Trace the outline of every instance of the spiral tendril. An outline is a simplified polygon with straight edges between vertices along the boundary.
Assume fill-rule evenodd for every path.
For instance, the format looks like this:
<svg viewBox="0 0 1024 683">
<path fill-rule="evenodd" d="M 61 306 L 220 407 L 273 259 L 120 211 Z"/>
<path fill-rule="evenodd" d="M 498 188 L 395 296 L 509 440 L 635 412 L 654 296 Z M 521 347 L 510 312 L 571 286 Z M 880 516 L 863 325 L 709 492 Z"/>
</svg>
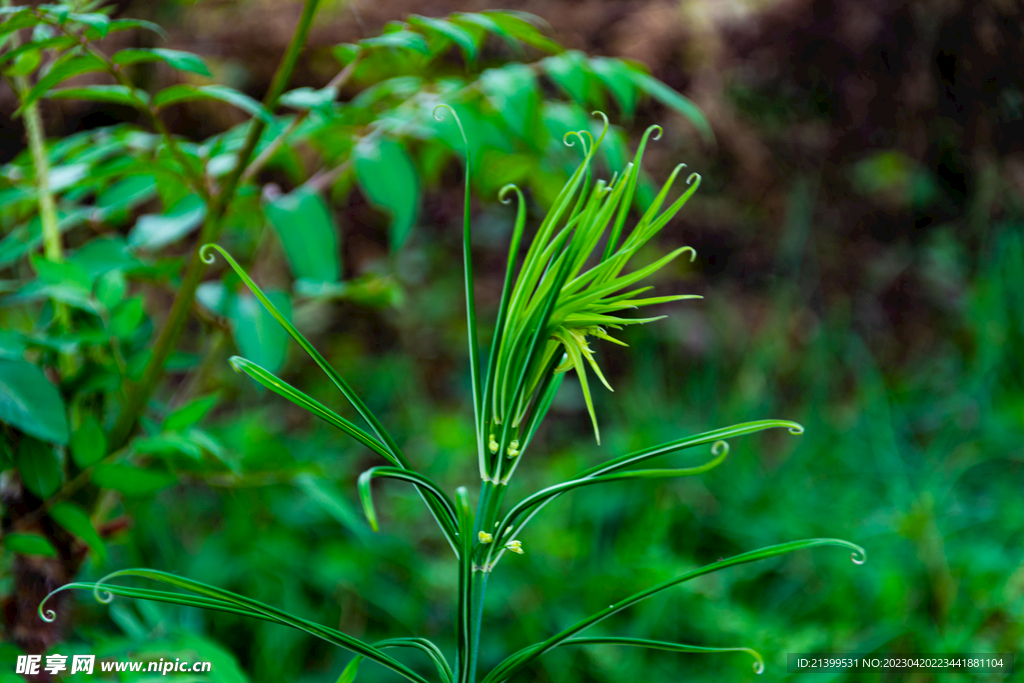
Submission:
<svg viewBox="0 0 1024 683">
<path fill-rule="evenodd" d="M 504 204 L 510 204 L 512 200 L 508 195 L 512 191 L 518 192 L 519 190 L 518 186 L 513 183 L 509 183 L 500 189 L 498 196 L 499 201 Z"/>
<path fill-rule="evenodd" d="M 215 262 L 216 258 L 215 254 L 211 253 L 214 250 L 219 250 L 218 245 L 211 243 L 207 243 L 200 248 L 199 255 L 202 261 L 207 264 L 212 264 Z"/>
<path fill-rule="evenodd" d="M 851 560 L 854 564 L 858 565 L 862 565 L 866 563 L 866 551 L 862 548 L 858 548 L 855 552 L 851 553 Z"/>
<path fill-rule="evenodd" d="M 645 129 L 645 136 L 651 131 L 656 130 L 653 137 L 654 141 L 660 140 L 663 133 L 663 129 L 659 124 L 654 124 Z"/>
<path fill-rule="evenodd" d="M 437 105 L 436 105 L 432 111 L 433 118 L 437 121 L 443 121 L 444 117 L 438 113 L 438 109 L 445 109 L 450 112 L 458 127 L 464 143 L 466 151 L 467 159 L 469 155 L 469 146 L 467 137 L 462 122 L 452 106 L 446 103 L 442 103 Z"/>
<path fill-rule="evenodd" d="M 723 455 L 728 455 L 730 449 L 729 445 L 726 441 L 722 440 L 717 440 L 712 446 L 711 450 L 712 454 L 716 456 Z"/>
<path fill-rule="evenodd" d="M 697 180 L 698 186 L 702 178 L 699 173 L 694 172 L 690 174 L 690 175 L 687 179 L 687 185 L 692 185 L 695 178 Z M 686 166 L 683 163 L 682 166 Z"/>
<path fill-rule="evenodd" d="M 794 426 L 789 427 L 788 430 L 791 434 L 796 435 L 802 435 L 806 429 L 802 425 L 794 423 Z"/>
<path fill-rule="evenodd" d="M 755 674 L 760 675 L 764 672 L 765 668 L 763 661 L 758 660 L 753 663 L 753 670 Z"/>
</svg>

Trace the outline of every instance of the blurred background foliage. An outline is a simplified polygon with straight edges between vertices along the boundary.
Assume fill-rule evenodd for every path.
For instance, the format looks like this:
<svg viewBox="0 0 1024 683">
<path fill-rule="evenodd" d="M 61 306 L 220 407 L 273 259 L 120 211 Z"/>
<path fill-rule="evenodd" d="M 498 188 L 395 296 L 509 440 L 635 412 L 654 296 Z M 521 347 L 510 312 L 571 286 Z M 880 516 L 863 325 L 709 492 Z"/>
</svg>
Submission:
<svg viewBox="0 0 1024 683">
<path fill-rule="evenodd" d="M 497 302 L 513 212 L 494 197 L 506 181 L 524 186 L 536 220 L 580 156 L 559 139 L 599 106 L 617 127 L 606 167 L 617 168 L 650 122 L 666 127 L 644 159 L 651 179 L 663 180 L 678 161 L 703 175 L 702 188 L 660 238 L 662 249 L 692 244 L 699 257 L 658 275 L 658 293 L 702 293 L 704 301 L 663 306 L 667 320 L 622 332 L 631 349 L 598 349 L 614 393 L 594 392 L 604 440 L 595 446 L 577 381 L 568 379 L 511 493 L 517 497 L 627 450 L 746 420 L 777 417 L 805 424 L 803 437 L 766 434 L 735 441 L 726 464 L 699 478 L 585 489 L 552 504 L 490 586 L 481 657 L 493 662 L 622 596 L 694 566 L 761 545 L 812 536 L 844 537 L 867 547 L 870 562 L 859 569 L 832 551 L 807 553 L 711 575 L 615 618 L 615 633 L 706 645 L 755 647 L 766 657 L 765 680 L 785 680 L 786 652 L 1006 652 L 1020 648 L 1023 614 L 1024 434 L 1024 15 L 1018 2 L 923 0 L 656 0 L 524 1 L 499 6 L 534 13 L 551 23 L 545 35 L 572 50 L 538 66 L 545 48 L 490 38 L 478 64 L 454 49 L 439 65 L 418 72 L 411 63 L 363 65 L 341 92 L 407 135 L 365 150 L 345 148 L 346 136 L 321 128 L 259 174 L 271 187 L 231 220 L 221 242 L 247 262 L 257 282 L 291 301 L 292 319 L 397 434 L 411 460 L 450 489 L 476 480 L 458 252 L 462 181 L 454 129 L 402 116 L 401 100 L 456 90 L 474 78 L 475 105 L 459 108 L 474 148 L 473 205 L 479 300 L 489 322 Z M 330 384 L 229 279 L 216 273 L 200 288 L 198 308 L 154 402 L 165 422 L 147 424 L 134 453 L 161 459 L 176 477 L 136 492 L 105 492 L 92 521 L 104 540 L 76 551 L 86 581 L 127 565 L 154 567 L 227 588 L 367 639 L 415 634 L 453 643 L 453 565 L 411 488 L 383 486 L 382 533 L 372 534 L 355 507 L 355 476 L 377 462 L 338 433 L 231 370 L 226 357 L 241 351 L 321 401 L 336 406 Z M 219 614 L 119 600 L 107 608 L 83 595 L 64 604 L 74 615 L 58 629 L 17 617 L 19 574 L 54 581 L 44 560 L 7 551 L 2 560 L 7 639 L 63 652 L 202 653 L 218 681 L 334 681 L 349 656 L 282 627 Z M 257 98 L 265 93 L 302 3 L 265 0 L 182 1 L 117 2 L 117 12 L 165 25 L 169 47 L 202 55 L 216 80 Z M 744 659 L 590 647 L 551 652 L 528 675 L 537 681 L 705 681 L 754 679 Z M 293 83 L 320 89 L 337 73 L 339 45 L 377 36 L 389 21 L 498 7 L 489 2 L 327 2 Z M 191 228 L 182 227 L 159 257 L 126 262 L 78 257 L 94 278 L 116 269 L 136 305 L 118 304 L 127 348 L 141 353 L 172 299 L 159 274 L 178 267 Z M 97 174 L 100 216 L 87 224 L 131 242 L 166 233 L 171 185 L 107 187 Z M 42 103 L 47 135 L 77 154 L 131 134 L 111 125 L 144 123 L 127 107 L 54 100 Z M 284 224 L 304 197 L 289 191 L 351 152 L 354 163 L 316 186 L 330 192 L 329 211 L 313 219 L 338 259 L 313 244 L 291 243 Z M 171 131 L 199 143 L 240 123 L 230 108 L 194 102 L 164 110 Z M 669 94 L 625 87 L 601 56 L 636 60 L 701 107 L 714 137 Z M 0 90 L 4 162 L 25 163 L 23 133 L 12 94 Z M 142 71 L 149 91 L 194 79 L 159 64 Z M 34 325 L 10 300 L 0 313 L 5 339 Z M 23 268 L 5 254 L 18 220 L 8 214 L 0 254 L 6 284 Z M 152 46 L 152 35 L 125 31 L 109 38 L 115 49 Z M 5 530 L 21 505 L 4 479 Z M 880 680 L 967 680 L 967 676 L 917 673 Z M 365 681 L 392 680 L 383 669 L 364 664 Z M 508 66 L 475 80 L 482 68 L 520 60 L 533 66 Z"/>
</svg>

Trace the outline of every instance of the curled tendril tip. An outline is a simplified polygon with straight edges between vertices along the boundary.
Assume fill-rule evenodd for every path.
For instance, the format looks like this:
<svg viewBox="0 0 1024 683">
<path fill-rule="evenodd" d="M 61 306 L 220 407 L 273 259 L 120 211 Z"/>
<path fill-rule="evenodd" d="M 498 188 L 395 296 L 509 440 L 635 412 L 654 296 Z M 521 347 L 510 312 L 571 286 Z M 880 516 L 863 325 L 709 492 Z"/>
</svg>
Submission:
<svg viewBox="0 0 1024 683">
<path fill-rule="evenodd" d="M 697 254 L 696 250 L 692 247 L 687 246 L 683 248 L 683 251 L 689 251 L 691 255 L 690 259 L 691 263 L 696 259 L 697 255 Z"/>
<path fill-rule="evenodd" d="M 792 435 L 802 435 L 806 429 L 802 425 L 795 423 L 787 429 Z"/>
<path fill-rule="evenodd" d="M 728 443 L 724 440 L 720 440 L 715 442 L 712 446 L 711 450 L 712 454 L 716 456 L 723 455 L 728 455 L 730 447 Z"/>
<path fill-rule="evenodd" d="M 207 264 L 213 264 L 217 257 L 211 252 L 218 249 L 217 245 L 210 243 L 204 245 L 200 248 L 199 255 L 202 261 Z"/>
<path fill-rule="evenodd" d="M 702 178 L 699 173 L 694 172 L 690 174 L 690 175 L 687 179 L 687 185 L 693 184 L 694 180 L 696 179 L 698 186 Z"/>
<path fill-rule="evenodd" d="M 851 560 L 854 564 L 858 565 L 862 565 L 866 563 L 866 552 L 863 548 L 859 548 L 851 554 Z"/>
<path fill-rule="evenodd" d="M 512 203 L 511 197 L 508 196 L 510 192 L 514 191 L 518 193 L 520 191 L 517 185 L 510 183 L 502 187 L 498 194 L 498 198 L 501 203 L 506 204 Z"/>
<path fill-rule="evenodd" d="M 458 127 L 466 148 L 467 159 L 469 154 L 469 150 L 468 139 L 460 119 L 458 115 L 452 106 L 446 103 L 442 103 L 435 106 L 432 112 L 432 116 L 437 121 L 441 121 L 445 118 L 437 112 L 441 109 L 446 109 L 452 116 Z"/>
</svg>

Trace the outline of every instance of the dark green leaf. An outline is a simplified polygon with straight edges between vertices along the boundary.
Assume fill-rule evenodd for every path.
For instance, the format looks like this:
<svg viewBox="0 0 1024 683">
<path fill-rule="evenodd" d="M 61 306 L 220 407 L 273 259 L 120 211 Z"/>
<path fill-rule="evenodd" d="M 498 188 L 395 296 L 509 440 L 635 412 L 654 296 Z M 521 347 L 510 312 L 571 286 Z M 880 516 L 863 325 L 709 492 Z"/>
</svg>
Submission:
<svg viewBox="0 0 1024 683">
<path fill-rule="evenodd" d="M 87 513 L 81 507 L 71 502 L 65 501 L 56 504 L 49 511 L 50 517 L 67 530 L 84 541 L 94 554 L 97 560 L 101 562 L 105 559 L 106 551 L 103 541 L 93 526 Z"/>
<path fill-rule="evenodd" d="M 217 393 L 195 399 L 171 412 L 164 421 L 163 429 L 169 431 L 180 430 L 194 425 L 201 421 L 205 416 L 218 402 L 220 397 Z"/>
<path fill-rule="evenodd" d="M 583 53 L 576 51 L 569 51 L 544 59 L 541 63 L 552 80 L 576 102 L 581 105 L 585 105 L 591 98 L 590 90 L 592 78 L 588 61 Z"/>
<path fill-rule="evenodd" d="M 524 16 L 537 19 L 523 13 L 515 13 L 504 11 L 484 11 L 483 15 L 491 19 L 506 32 L 524 43 L 544 51 L 552 53 L 562 52 L 562 47 L 542 34 L 533 24 L 523 18 Z"/>
<path fill-rule="evenodd" d="M 392 216 L 390 235 L 391 250 L 396 251 L 401 247 L 416 221 L 419 203 L 419 189 L 418 178 L 414 164 L 401 144 L 388 138 L 364 139 L 353 151 L 356 175 L 362 189 L 369 199 L 377 206 L 390 212 Z"/>
<path fill-rule="evenodd" d="M 72 458 L 77 465 L 83 469 L 100 461 L 106 454 L 107 443 L 105 434 L 96 416 L 89 414 L 83 418 L 81 423 L 72 436 L 70 446 Z"/>
<path fill-rule="evenodd" d="M 67 444 L 69 439 L 65 404 L 60 394 L 37 366 L 22 360 L 0 359 L 0 421 L 40 439 L 60 444 Z"/>
<path fill-rule="evenodd" d="M 25 435 L 19 442 L 16 459 L 16 463 L 23 483 L 29 490 L 41 499 L 45 499 L 57 492 L 61 485 L 63 479 L 59 461 L 51 445 Z"/>
<path fill-rule="evenodd" d="M 44 537 L 37 534 L 19 533 L 9 533 L 4 538 L 4 546 L 6 550 L 20 554 L 35 555 L 54 558 L 58 556 L 57 552 L 48 540 Z"/>
<path fill-rule="evenodd" d="M 598 57 L 590 59 L 590 65 L 595 74 L 599 77 L 615 99 L 623 113 L 627 118 L 632 116 L 636 105 L 636 87 L 631 77 L 626 73 L 627 67 L 619 60 Z"/>
<path fill-rule="evenodd" d="M 276 198 L 265 206 L 266 215 L 278 234 L 286 253 L 295 277 L 313 281 L 334 282 L 340 278 L 341 272 L 337 229 L 331 212 L 319 194 L 301 187 L 290 193 Z"/>
</svg>

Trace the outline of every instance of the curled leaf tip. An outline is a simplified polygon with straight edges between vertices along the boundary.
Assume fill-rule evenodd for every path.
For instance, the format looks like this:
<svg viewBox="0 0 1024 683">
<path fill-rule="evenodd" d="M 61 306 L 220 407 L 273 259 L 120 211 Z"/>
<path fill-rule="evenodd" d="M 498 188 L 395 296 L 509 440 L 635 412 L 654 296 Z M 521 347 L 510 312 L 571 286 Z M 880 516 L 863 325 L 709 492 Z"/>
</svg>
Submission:
<svg viewBox="0 0 1024 683">
<path fill-rule="evenodd" d="M 511 191 L 519 192 L 519 188 L 514 183 L 510 183 L 502 187 L 498 194 L 499 202 L 500 200 L 503 204 L 507 204 L 511 203 L 511 198 L 508 196 Z"/>
<path fill-rule="evenodd" d="M 711 450 L 713 455 L 718 456 L 727 456 L 729 452 L 730 448 L 728 443 L 724 440 L 720 440 L 715 442 L 712 446 Z"/>
<path fill-rule="evenodd" d="M 444 116 L 439 115 L 439 109 L 445 109 L 450 113 L 458 127 L 466 149 L 467 159 L 469 154 L 469 147 L 468 140 L 464 128 L 458 115 L 452 106 L 446 103 L 442 103 L 435 106 L 432 112 L 432 115 L 435 120 L 440 121 L 444 120 Z"/>
<path fill-rule="evenodd" d="M 202 261 L 207 264 L 212 264 L 215 260 L 215 255 L 211 251 L 222 251 L 218 245 L 211 243 L 207 243 L 200 248 L 199 254 Z"/>
<path fill-rule="evenodd" d="M 794 435 L 802 435 L 806 429 L 803 426 L 797 423 L 793 423 L 788 429 L 789 432 Z"/>
<path fill-rule="evenodd" d="M 653 131 L 654 131 L 653 139 L 657 141 L 660 139 L 663 133 L 663 128 L 657 124 L 653 124 L 645 130 L 645 136 Z"/>
<path fill-rule="evenodd" d="M 851 554 L 851 560 L 854 564 L 858 565 L 862 565 L 866 563 L 866 552 L 863 548 L 858 546 L 856 550 Z"/>
<path fill-rule="evenodd" d="M 691 185 L 696 180 L 698 187 L 702 178 L 699 173 L 695 172 L 690 174 L 687 179 L 687 185 Z"/>
<path fill-rule="evenodd" d="M 690 259 L 691 263 L 696 259 L 697 255 L 697 254 L 696 250 L 692 247 L 685 247 L 681 250 L 690 252 L 691 257 Z"/>
</svg>

